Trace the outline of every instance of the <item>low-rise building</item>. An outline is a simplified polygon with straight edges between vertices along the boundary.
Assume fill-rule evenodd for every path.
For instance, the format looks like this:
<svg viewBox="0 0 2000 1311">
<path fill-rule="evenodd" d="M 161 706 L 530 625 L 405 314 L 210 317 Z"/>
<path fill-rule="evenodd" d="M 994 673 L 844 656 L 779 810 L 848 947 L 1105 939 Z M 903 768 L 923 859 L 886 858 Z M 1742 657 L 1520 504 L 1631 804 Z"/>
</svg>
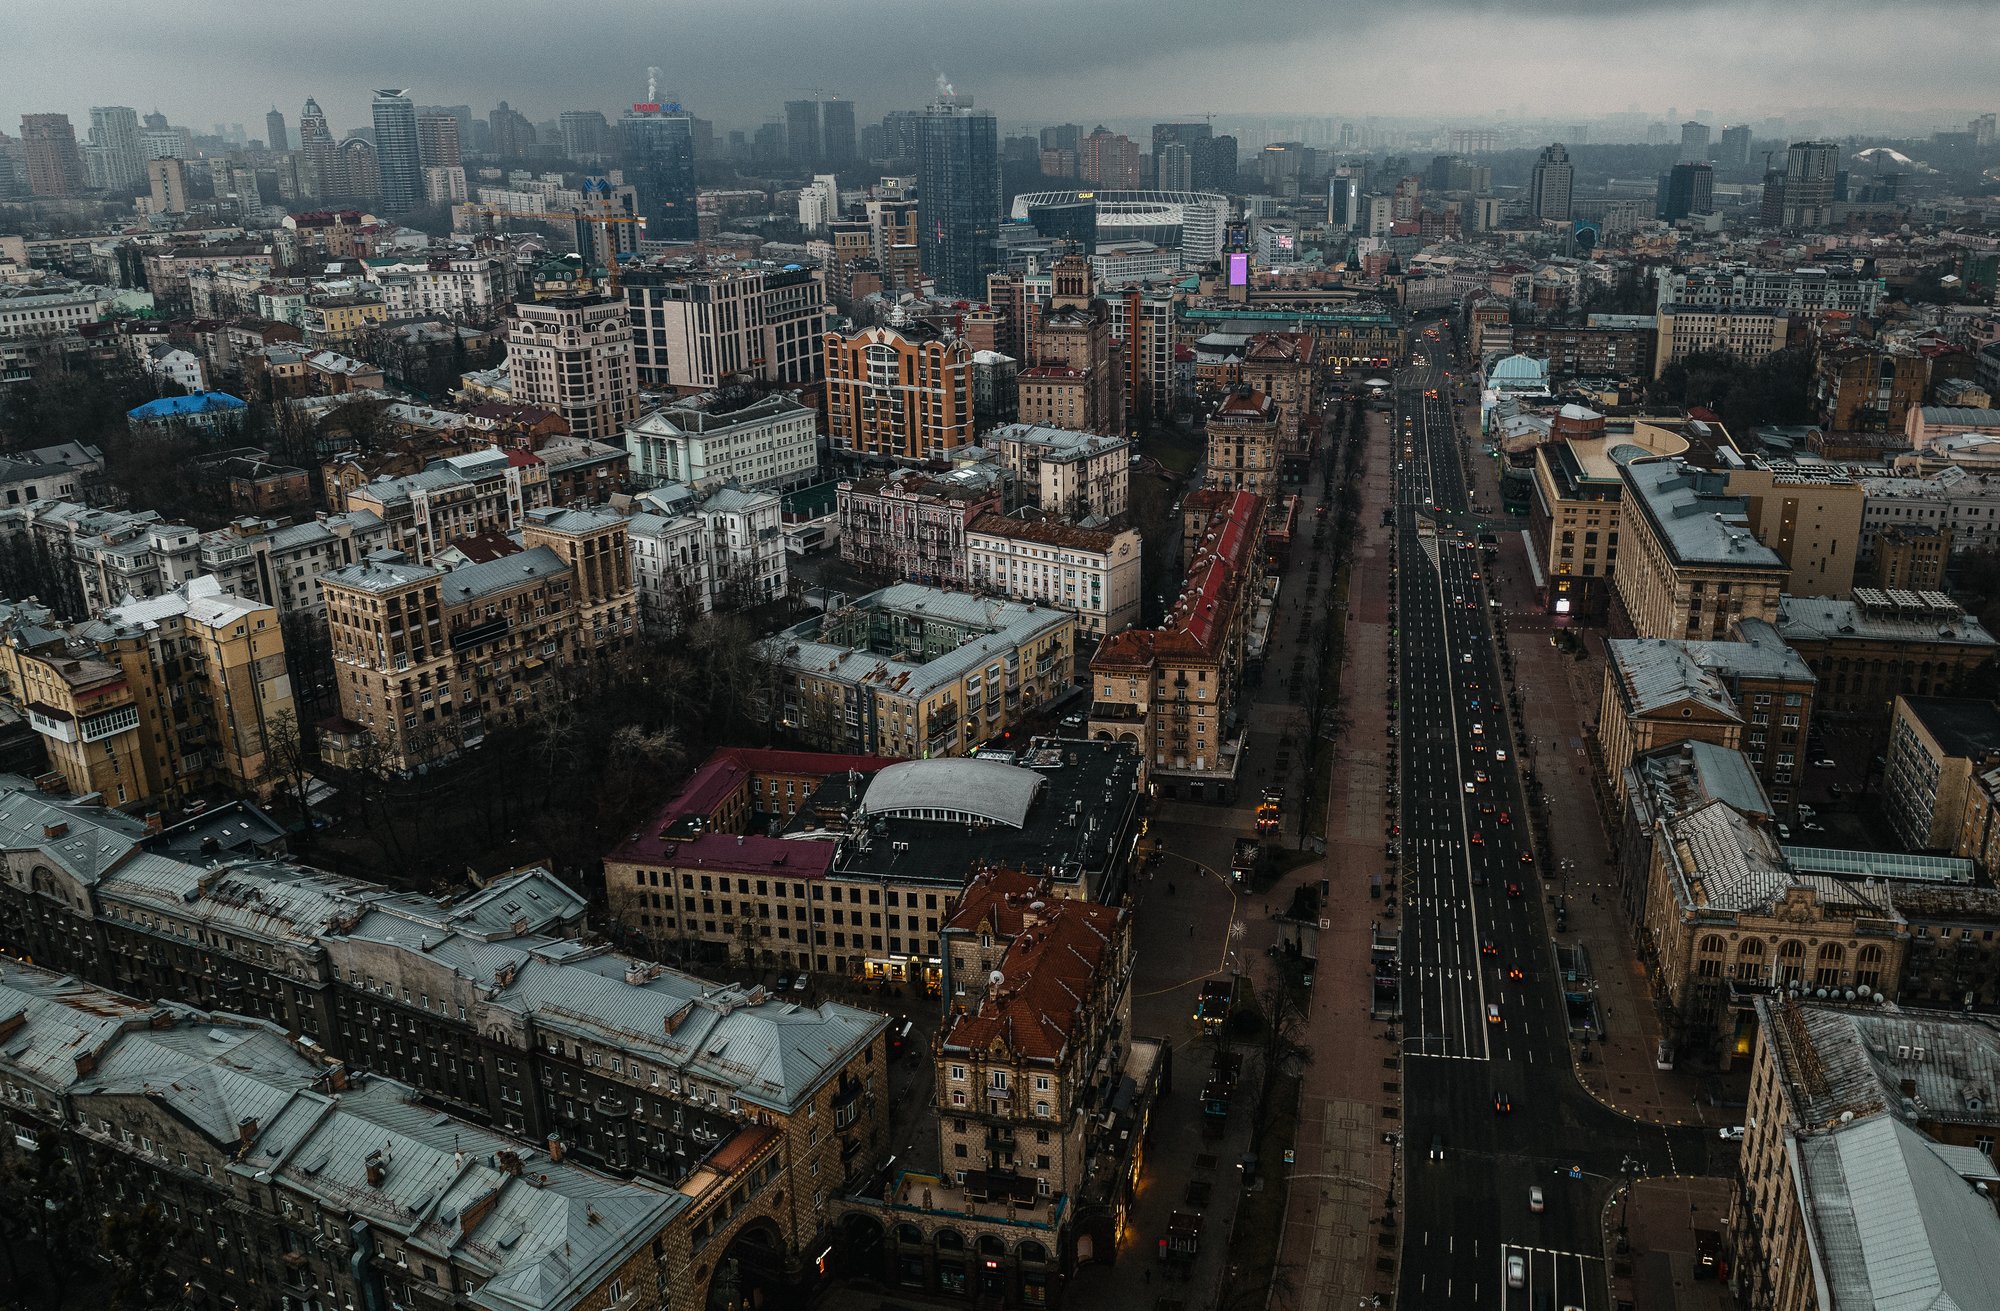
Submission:
<svg viewBox="0 0 2000 1311">
<path fill-rule="evenodd" d="M 928 476 L 901 469 L 884 478 L 842 480 L 837 490 L 840 558 L 883 578 L 963 589 L 971 579 L 967 526 L 983 515 L 1000 513 L 1004 508 L 1004 483 L 997 470 L 969 465 L 944 475 Z"/>
<path fill-rule="evenodd" d="M 1099 530 L 1052 522 L 1017 519 L 987 512 L 966 527 L 970 590 L 1069 609 L 1078 615 L 1080 639 L 1093 642 L 1131 627 L 1139 618 L 1142 591 L 1141 540 L 1137 530 Z"/>
<path fill-rule="evenodd" d="M 76 497 L 87 480 L 103 471 L 103 455 L 97 447 L 75 442 L 66 442 L 12 453 L 0 458 L 0 505 L 15 507 L 43 500 L 58 501 Z"/>
<path fill-rule="evenodd" d="M 241 429 L 247 407 L 243 400 L 225 392 L 197 392 L 185 395 L 165 397 L 143 404 L 127 412 L 128 426 L 135 436 L 166 436 L 185 433 L 212 439 L 232 434 Z"/>
<path fill-rule="evenodd" d="M 628 523 L 634 581 L 642 624 L 659 633 L 679 632 L 695 619 L 722 609 L 736 609 L 784 596 L 790 583 L 783 537 L 783 499 L 774 491 L 746 491 L 725 487 L 704 498 L 669 487 L 643 497 Z"/>
<path fill-rule="evenodd" d="M 1105 638 L 1090 661 L 1091 697 L 1088 728 L 1093 739 L 1129 744 L 1139 753 L 1146 778 L 1165 795 L 1227 800 L 1239 782 L 1243 734 L 1238 699 L 1252 621 L 1261 592 L 1263 535 L 1267 507 L 1265 499 L 1248 492 L 1205 491 L 1189 495 L 1184 513 L 1190 524 L 1187 575 L 1179 596 L 1160 628 L 1127 630 Z"/>
<path fill-rule="evenodd" d="M 668 481 L 684 484 L 699 492 L 713 490 L 730 481 L 745 489 L 764 488 L 786 491 L 817 481 L 819 463 L 816 413 L 793 396 L 775 393 L 755 399 L 708 393 L 647 414 L 625 434 L 632 476 L 646 486 Z"/>
<path fill-rule="evenodd" d="M 2000 712 L 1988 701 L 1898 694 L 1894 701 L 1885 756 L 1883 788 L 1883 809 L 1902 844 L 1916 851 L 1955 850 L 1960 844 L 1977 791 L 1975 777 L 2000 765 Z"/>
<path fill-rule="evenodd" d="M 340 349 L 353 345 L 371 328 L 380 326 L 388 319 L 388 306 L 377 293 L 358 293 L 309 298 L 302 312 L 300 323 L 304 340 L 311 347 Z"/>
<path fill-rule="evenodd" d="M 903 583 L 890 586 L 780 632 L 765 644 L 780 672 L 783 700 L 779 722 L 787 733 L 815 749 L 911 757 L 962 756 L 1016 728 L 1023 717 L 1070 690 L 1074 668 L 1077 620 L 1071 612 Z"/>
<path fill-rule="evenodd" d="M 1996 1172 L 1993 1145 L 2000 1116 L 1990 1097 L 1994 1073 L 2000 1069 L 2000 1031 L 1989 1018 L 1764 996 L 1755 1001 L 1759 1021 L 1735 1194 L 1726 1224 L 1742 1304 L 1777 1311 L 1867 1311 L 1897 1299 L 1928 1306 L 1979 1306 L 2000 1280 L 2000 1223 L 1988 1191 Z"/>
<path fill-rule="evenodd" d="M 1002 465 L 1013 477 L 1025 503 L 1074 522 L 1116 522 L 1127 512 L 1132 454 L 1129 439 L 1031 424 L 1010 424 L 987 433 L 980 444 L 998 454 Z"/>
<path fill-rule="evenodd" d="M 1955 555 L 1971 549 L 1990 549 L 2000 545 L 2000 479 L 1950 466 L 1928 477 L 1861 477 L 1865 494 L 1861 562 L 1872 562 L 1878 536 L 1890 527 L 1935 528 L 1950 533 L 1949 550 Z"/>
</svg>

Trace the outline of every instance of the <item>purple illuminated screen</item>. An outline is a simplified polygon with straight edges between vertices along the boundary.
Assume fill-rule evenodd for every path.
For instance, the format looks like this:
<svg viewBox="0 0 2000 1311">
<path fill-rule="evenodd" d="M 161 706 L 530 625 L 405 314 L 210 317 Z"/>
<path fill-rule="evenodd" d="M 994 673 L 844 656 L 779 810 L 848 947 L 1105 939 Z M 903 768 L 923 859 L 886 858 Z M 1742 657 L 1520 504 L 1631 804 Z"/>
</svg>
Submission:
<svg viewBox="0 0 2000 1311">
<path fill-rule="evenodd" d="M 1249 254 L 1241 252 L 1228 253 L 1228 285 L 1234 287 L 1247 285 Z"/>
</svg>

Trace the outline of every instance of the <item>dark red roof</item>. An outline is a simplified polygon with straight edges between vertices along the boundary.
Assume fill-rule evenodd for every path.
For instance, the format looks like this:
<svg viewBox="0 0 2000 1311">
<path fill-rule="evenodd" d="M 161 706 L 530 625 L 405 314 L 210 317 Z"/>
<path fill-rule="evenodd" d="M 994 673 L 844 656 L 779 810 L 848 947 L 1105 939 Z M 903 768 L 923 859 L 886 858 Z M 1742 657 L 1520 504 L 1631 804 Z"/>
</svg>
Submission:
<svg viewBox="0 0 2000 1311">
<path fill-rule="evenodd" d="M 972 879 L 946 928 L 974 932 L 985 926 L 998 937 L 1012 937 L 998 967 L 1004 982 L 985 989 L 975 1009 L 955 1015 L 942 1041 L 949 1046 L 978 1051 L 1000 1042 L 1023 1059 L 1057 1061 L 1080 1031 L 1099 971 L 1114 964 L 1110 957 L 1122 910 L 1089 901 L 1055 896 L 1047 884 L 1016 869 L 989 870 Z"/>
<path fill-rule="evenodd" d="M 1217 644 L 1240 590 L 1258 555 L 1258 529 L 1265 499 L 1251 492 L 1219 492 L 1226 500 L 1205 525 L 1181 594 L 1161 629 L 1127 631 L 1104 638 L 1092 663 L 1096 665 L 1150 665 L 1160 654 L 1219 655 Z"/>
</svg>

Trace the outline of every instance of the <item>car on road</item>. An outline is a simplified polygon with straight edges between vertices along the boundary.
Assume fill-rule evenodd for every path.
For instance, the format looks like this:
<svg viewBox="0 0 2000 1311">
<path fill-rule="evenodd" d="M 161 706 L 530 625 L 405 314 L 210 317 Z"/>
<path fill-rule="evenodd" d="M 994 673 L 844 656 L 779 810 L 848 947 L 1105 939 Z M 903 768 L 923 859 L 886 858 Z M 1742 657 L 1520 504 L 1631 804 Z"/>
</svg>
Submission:
<svg viewBox="0 0 2000 1311">
<path fill-rule="evenodd" d="M 1496 763 L 1505 763 L 1508 759 L 1508 755 L 1506 750 L 1502 748 L 1496 748 L 1494 755 Z"/>
<path fill-rule="evenodd" d="M 1464 791 L 1469 794 L 1476 792 L 1476 784 L 1470 780 L 1464 783 Z"/>
<path fill-rule="evenodd" d="M 1513 1108 L 1510 1095 L 1504 1092 L 1496 1092 L 1494 1096 L 1494 1109 L 1497 1114 L 1510 1114 Z"/>
<path fill-rule="evenodd" d="M 1472 661 L 1472 656 L 1470 652 L 1466 652 L 1461 654 L 1461 662 L 1465 664 L 1470 664 Z"/>
<path fill-rule="evenodd" d="M 1506 1280 L 1509 1288 L 1521 1288 L 1525 1286 L 1526 1278 L 1524 1257 L 1516 1254 L 1511 1254 L 1507 1257 L 1506 1268 Z"/>
<path fill-rule="evenodd" d="M 1497 946 L 1491 938 L 1482 940 L 1481 949 L 1482 954 L 1491 956 L 1499 954 Z"/>
<path fill-rule="evenodd" d="M 1533 856 L 1531 852 L 1525 850 L 1520 853 L 1519 860 L 1521 864 L 1533 864 Z"/>
<path fill-rule="evenodd" d="M 1430 1140 L 1429 1151 L 1430 1160 L 1439 1161 L 1444 1160 L 1444 1141 L 1441 1135 L 1434 1134 Z"/>
<path fill-rule="evenodd" d="M 1529 1190 L 1529 1208 L 1532 1213 L 1542 1213 L 1545 1208 L 1544 1194 L 1541 1186 L 1531 1186 Z"/>
<path fill-rule="evenodd" d="M 1481 771 L 1475 771 L 1475 778 L 1476 782 L 1483 784 L 1490 781 L 1485 772 Z"/>
<path fill-rule="evenodd" d="M 1513 966 L 1508 969 L 1507 976 L 1510 980 L 1519 981 L 1524 979 L 1524 972 L 1520 966 Z"/>
<path fill-rule="evenodd" d="M 1498 812 L 1497 821 L 1500 825 L 1507 826 L 1511 826 L 1511 816 L 1510 812 L 1506 810 Z"/>
<path fill-rule="evenodd" d="M 1500 1009 L 1497 1003 L 1489 1003 L 1486 1007 L 1486 1016 L 1489 1023 L 1497 1024 L 1501 1022 L 1501 1016 Z"/>
<path fill-rule="evenodd" d="M 1474 736 L 1483 736 L 1484 732 L 1483 723 L 1476 721 L 1471 725 L 1471 731 Z"/>
<path fill-rule="evenodd" d="M 1066 730 L 1077 730 L 1083 728 L 1086 722 L 1085 717 L 1080 714 L 1071 714 L 1063 717 L 1060 723 L 1061 727 Z"/>
<path fill-rule="evenodd" d="M 1506 893 L 1509 898 L 1519 898 L 1523 896 L 1521 885 L 1517 882 L 1510 882 L 1506 886 Z"/>
<path fill-rule="evenodd" d="M 1719 1137 L 1724 1141 L 1740 1141 L 1744 1135 L 1744 1128 L 1740 1126 L 1724 1126 L 1719 1129 Z"/>
<path fill-rule="evenodd" d="M 1812 761 L 1813 766 L 1819 768 L 1833 768 L 1837 767 L 1837 763 L 1834 759 L 1821 757 Z"/>
<path fill-rule="evenodd" d="M 1484 845 L 1484 839 L 1483 832 L 1475 829 L 1471 834 L 1470 840 L 1473 845 Z"/>
<path fill-rule="evenodd" d="M 1491 814 L 1495 813 L 1496 807 L 1492 802 L 1481 802 L 1479 809 L 1481 814 Z"/>
</svg>

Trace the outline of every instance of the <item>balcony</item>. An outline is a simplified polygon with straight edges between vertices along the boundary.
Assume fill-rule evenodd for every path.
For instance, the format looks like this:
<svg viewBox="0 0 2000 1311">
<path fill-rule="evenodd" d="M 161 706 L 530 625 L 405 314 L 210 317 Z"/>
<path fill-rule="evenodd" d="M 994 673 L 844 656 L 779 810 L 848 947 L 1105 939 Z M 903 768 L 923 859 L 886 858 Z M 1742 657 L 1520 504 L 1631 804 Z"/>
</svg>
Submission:
<svg viewBox="0 0 2000 1311">
<path fill-rule="evenodd" d="M 1141 723 L 1146 717 L 1146 707 L 1140 704 L 1132 703 L 1093 701 L 1090 707 L 1089 718 L 1094 721 L 1098 720 L 1114 722 Z"/>
</svg>

